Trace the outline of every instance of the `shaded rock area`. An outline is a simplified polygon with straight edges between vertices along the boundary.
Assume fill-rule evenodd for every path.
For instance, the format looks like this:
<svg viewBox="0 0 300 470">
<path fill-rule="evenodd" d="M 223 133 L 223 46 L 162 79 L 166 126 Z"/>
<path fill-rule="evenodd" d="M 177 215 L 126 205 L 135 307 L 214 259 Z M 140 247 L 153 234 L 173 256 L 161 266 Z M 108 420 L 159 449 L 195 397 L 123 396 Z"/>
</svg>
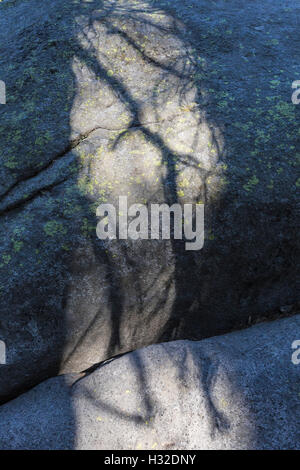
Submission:
<svg viewBox="0 0 300 470">
<path fill-rule="evenodd" d="M 300 364 L 296 365 L 292 362 L 292 345 L 300 328 L 300 314 L 292 318 L 261 324 L 245 330 L 196 342 L 188 341 L 178 341 L 154 345 L 125 355 L 104 365 L 82 379 L 67 375 L 50 379 L 18 398 L 0 407 L 0 449 L 165 449 L 300 449 L 300 416 L 299 393 Z"/>
<path fill-rule="evenodd" d="M 247 326 L 263 317 L 273 317 L 281 306 L 297 304 L 299 290 L 296 285 L 297 233 L 296 191 L 297 187 L 296 165 L 300 155 L 300 108 L 291 103 L 291 85 L 300 75 L 299 3 L 264 1 L 146 1 L 8 0 L 0 4 L 0 79 L 6 82 L 8 103 L 0 108 L 0 337 L 7 345 L 7 365 L 0 367 L 0 400 L 4 402 L 49 377 L 62 373 L 76 373 L 110 357 L 151 344 L 179 339 L 197 340 Z M 205 203 L 205 242 L 202 250 L 186 252 L 184 241 L 119 240 L 104 242 L 96 237 L 96 208 L 101 203 L 116 203 L 121 195 L 128 197 L 128 203 Z M 174 343 L 179 359 L 198 346 L 194 343 Z M 169 347 L 161 346 L 148 351 L 166 356 Z M 135 354 L 112 364 L 112 368 L 139 356 Z M 50 383 L 60 387 L 64 379 L 56 379 Z M 165 436 L 164 445 L 174 445 Z M 79 446 L 89 446 L 89 442 L 79 441 Z"/>
</svg>

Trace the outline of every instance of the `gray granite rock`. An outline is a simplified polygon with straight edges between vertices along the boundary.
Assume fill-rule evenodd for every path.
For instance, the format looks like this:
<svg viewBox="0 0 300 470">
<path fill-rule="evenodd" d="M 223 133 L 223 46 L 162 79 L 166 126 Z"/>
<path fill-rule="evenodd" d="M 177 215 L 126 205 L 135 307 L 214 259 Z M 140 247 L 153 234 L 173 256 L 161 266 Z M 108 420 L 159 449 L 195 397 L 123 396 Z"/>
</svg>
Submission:
<svg viewBox="0 0 300 470">
<path fill-rule="evenodd" d="M 283 306 L 295 304 L 300 291 L 296 287 L 297 232 L 296 191 L 298 184 L 295 167 L 299 154 L 299 107 L 291 103 L 291 82 L 299 77 L 299 4 L 291 0 L 276 2 L 270 0 L 246 2 L 202 0 L 144 1 L 8 0 L 0 3 L 0 77 L 7 85 L 7 105 L 0 105 L 0 337 L 7 345 L 7 366 L 0 368 L 0 401 L 5 401 L 47 378 L 62 373 L 79 372 L 116 354 L 170 339 L 200 339 L 245 326 L 262 317 L 272 317 Z M 205 203 L 205 242 L 202 251 L 187 252 L 182 241 L 116 241 L 104 244 L 96 236 L 96 208 L 100 202 L 116 203 L 119 195 L 128 195 L 128 203 L 196 202 Z"/>
<path fill-rule="evenodd" d="M 83 378 L 68 375 L 50 379 L 18 398 L 0 407 L 0 449 L 172 449 L 300 449 L 300 415 L 299 392 L 300 366 L 292 361 L 292 354 L 300 356 L 300 347 L 297 353 L 291 346 L 300 336 L 300 314 L 293 317 L 255 326 L 245 330 L 196 342 L 188 341 L 178 341 L 146 347 L 106 363 Z"/>
</svg>

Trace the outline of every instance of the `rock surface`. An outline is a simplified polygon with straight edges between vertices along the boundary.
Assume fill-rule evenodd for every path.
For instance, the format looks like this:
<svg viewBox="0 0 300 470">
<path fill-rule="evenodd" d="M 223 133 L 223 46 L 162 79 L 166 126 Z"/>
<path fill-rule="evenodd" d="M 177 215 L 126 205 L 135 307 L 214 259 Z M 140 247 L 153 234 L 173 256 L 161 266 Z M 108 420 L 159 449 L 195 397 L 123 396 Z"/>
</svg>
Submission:
<svg viewBox="0 0 300 470">
<path fill-rule="evenodd" d="M 77 372 L 116 354 L 170 339 L 200 339 L 244 326 L 259 317 L 273 314 L 280 306 L 293 304 L 297 299 L 296 279 L 297 233 L 296 200 L 297 179 L 295 167 L 299 154 L 299 107 L 291 103 L 291 83 L 299 77 L 299 5 L 295 2 L 251 1 L 242 6 L 238 1 L 120 1 L 114 2 L 66 0 L 8 0 L 0 3 L 0 77 L 7 85 L 7 104 L 0 107 L 0 295 L 0 338 L 7 344 L 7 365 L 0 368 L 0 399 L 4 401 L 47 378 L 62 373 Z M 119 195 L 128 195 L 128 203 L 199 202 L 205 204 L 205 245 L 199 252 L 186 252 L 181 241 L 115 241 L 106 244 L 97 239 L 95 210 L 100 202 L 115 203 Z"/>
<path fill-rule="evenodd" d="M 300 314 L 295 317 L 258 325 L 245 330 L 196 342 L 188 341 L 178 341 L 151 346 L 125 355 L 102 366 L 81 380 L 71 375 L 50 379 L 15 400 L 0 407 L 0 449 L 167 449 L 300 449 L 300 415 L 299 392 L 300 366 L 292 363 L 292 343 L 299 338 L 300 324 Z"/>
</svg>

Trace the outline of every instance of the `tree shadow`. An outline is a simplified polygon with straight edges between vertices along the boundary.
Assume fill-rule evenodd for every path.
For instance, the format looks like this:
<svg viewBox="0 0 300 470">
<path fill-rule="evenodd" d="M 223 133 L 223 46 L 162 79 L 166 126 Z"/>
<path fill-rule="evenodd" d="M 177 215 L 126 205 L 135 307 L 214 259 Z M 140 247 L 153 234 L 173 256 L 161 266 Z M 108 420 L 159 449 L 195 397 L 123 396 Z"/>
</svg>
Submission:
<svg viewBox="0 0 300 470">
<path fill-rule="evenodd" d="M 138 264 L 142 262 L 142 258 L 149 249 L 149 242 L 140 242 L 123 241 L 104 243 L 96 239 L 94 233 L 91 238 L 93 250 L 99 264 L 106 266 L 106 272 L 109 277 L 109 297 L 111 306 L 110 339 L 107 349 L 111 355 L 127 351 L 129 342 L 135 348 L 152 342 L 189 336 L 194 328 L 193 314 L 196 318 L 199 325 L 199 309 L 197 299 L 198 285 L 194 282 L 197 271 L 194 253 L 185 251 L 185 241 L 171 240 L 169 248 L 164 242 L 160 243 L 164 250 L 173 257 L 173 272 L 164 285 L 159 288 L 163 291 L 159 294 L 157 305 L 152 307 L 148 315 L 144 314 L 147 306 L 143 300 L 148 293 L 140 287 L 139 277 L 147 276 L 144 265 L 140 275 Z M 197 90 L 191 83 L 190 77 L 193 70 L 191 55 L 187 44 L 183 43 L 183 50 L 173 66 L 162 64 L 161 69 L 176 80 L 176 91 L 167 89 L 162 101 L 158 102 L 153 90 L 160 85 L 159 81 L 154 82 L 149 98 L 152 113 L 150 122 L 143 120 L 144 104 L 135 98 L 128 84 L 105 66 L 97 55 L 94 45 L 87 39 L 84 48 L 78 49 L 78 58 L 81 63 L 87 65 L 93 76 L 102 79 L 118 98 L 130 116 L 125 127 L 119 128 L 116 138 L 112 138 L 111 147 L 115 153 L 126 138 L 137 135 L 141 143 L 146 142 L 149 151 L 153 147 L 160 158 L 160 163 L 164 169 L 164 174 L 160 174 L 160 188 L 145 189 L 145 195 L 137 186 L 132 190 L 137 192 L 137 197 L 144 196 L 145 202 L 149 205 L 154 202 L 166 202 L 170 205 L 183 201 L 179 197 L 180 189 L 178 185 L 179 167 L 193 169 L 198 174 L 201 181 L 201 188 L 188 197 L 196 203 L 200 197 L 207 203 L 207 181 L 214 173 L 214 169 L 201 170 L 201 162 L 191 154 L 197 151 L 200 130 L 196 127 L 196 132 L 192 136 L 194 141 L 188 143 L 193 152 L 186 153 L 175 151 L 156 129 L 151 129 L 152 124 L 156 125 L 166 120 L 159 116 L 159 107 L 163 108 L 172 93 L 178 99 L 177 108 L 191 105 L 187 100 L 187 96 L 191 91 L 195 97 Z M 174 299 L 166 321 L 163 320 L 158 337 L 156 330 L 150 339 L 138 338 L 144 333 L 134 322 L 129 333 L 130 340 L 121 341 L 121 334 L 124 310 L 129 318 L 131 306 L 124 307 L 125 298 L 132 296 L 138 307 L 134 313 L 138 316 L 144 315 L 143 321 L 153 322 L 154 318 L 162 314 L 162 306 L 169 304 L 168 295 L 172 288 Z M 119 8 L 114 17 L 100 13 L 101 22 L 108 37 L 116 37 L 124 43 L 126 48 L 133 49 L 137 54 L 143 66 L 147 64 L 158 68 L 160 64 L 157 60 L 152 59 L 127 32 L 122 31 L 123 9 Z M 180 37 L 177 23 L 171 16 L 170 25 L 165 28 L 144 18 L 139 19 L 135 10 L 133 15 L 126 10 L 126 23 L 133 21 L 133 28 L 141 29 L 148 26 L 158 33 L 168 34 L 175 38 Z M 219 143 L 212 125 L 209 145 L 217 150 L 216 161 L 222 157 Z M 126 283 L 126 267 L 133 272 L 135 278 L 134 285 L 135 293 Z M 99 187 L 88 190 L 90 201 L 99 201 Z M 87 328 L 93 327 L 103 314 L 102 305 Z M 160 252 L 157 257 L 160 264 L 159 273 L 163 270 L 166 262 Z M 116 202 L 115 194 L 112 190 L 103 201 Z M 120 258 L 124 261 L 125 273 L 117 268 Z M 199 123 L 205 122 L 205 116 L 195 116 Z M 97 33 L 89 24 L 91 35 L 97 38 Z M 93 177 L 91 169 L 87 178 L 87 186 Z M 122 191 L 126 194 L 128 189 L 124 186 L 119 189 L 120 196 Z M 80 337 L 80 342 L 85 341 L 87 331 Z M 119 163 L 116 157 L 116 162 L 107 162 L 112 165 Z M 124 290 L 124 283 L 127 289 L 125 297 Z M 116 26 L 116 21 L 120 21 L 120 26 Z M 152 253 L 157 251 L 157 243 Z M 207 334 L 202 330 L 201 337 Z M 164 76 L 157 79 L 163 81 Z M 121 165 L 120 172 L 124 170 Z"/>
</svg>

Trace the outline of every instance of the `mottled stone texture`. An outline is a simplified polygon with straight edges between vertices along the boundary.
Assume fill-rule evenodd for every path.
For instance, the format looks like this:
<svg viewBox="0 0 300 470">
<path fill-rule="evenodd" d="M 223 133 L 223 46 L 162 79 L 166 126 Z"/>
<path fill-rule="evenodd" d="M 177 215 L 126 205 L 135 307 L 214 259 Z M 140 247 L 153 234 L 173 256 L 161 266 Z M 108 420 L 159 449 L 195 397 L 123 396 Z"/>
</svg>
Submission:
<svg viewBox="0 0 300 470">
<path fill-rule="evenodd" d="M 297 299 L 296 276 L 297 242 L 296 191 L 297 187 L 296 164 L 299 159 L 299 108 L 291 103 L 292 82 L 299 78 L 299 4 L 290 0 L 285 2 L 191 1 L 124 1 L 8 0 L 0 3 L 0 77 L 7 85 L 7 105 L 0 105 L 0 338 L 7 344 L 7 366 L 0 366 L 0 399 L 4 401 L 47 378 L 62 372 L 79 372 L 114 355 L 153 343 L 176 339 L 200 339 L 248 325 L 263 317 L 273 317 L 281 306 L 296 304 Z M 96 207 L 102 202 L 115 203 L 120 195 L 127 195 L 129 203 L 196 202 L 205 204 L 205 242 L 202 251 L 187 252 L 183 241 L 126 241 L 102 242 L 96 238 Z"/>
<path fill-rule="evenodd" d="M 292 343 L 299 338 L 300 316 L 295 317 L 258 325 L 245 330 L 196 342 L 190 341 L 178 341 L 154 345 L 125 355 L 103 365 L 82 379 L 69 375 L 47 380 L 29 392 L 0 407 L 0 449 L 156 449 L 172 450 L 185 449 L 257 449 L 300 449 L 300 436 L 299 423 L 300 417 L 299 394 L 300 366 L 292 363 Z"/>
</svg>

